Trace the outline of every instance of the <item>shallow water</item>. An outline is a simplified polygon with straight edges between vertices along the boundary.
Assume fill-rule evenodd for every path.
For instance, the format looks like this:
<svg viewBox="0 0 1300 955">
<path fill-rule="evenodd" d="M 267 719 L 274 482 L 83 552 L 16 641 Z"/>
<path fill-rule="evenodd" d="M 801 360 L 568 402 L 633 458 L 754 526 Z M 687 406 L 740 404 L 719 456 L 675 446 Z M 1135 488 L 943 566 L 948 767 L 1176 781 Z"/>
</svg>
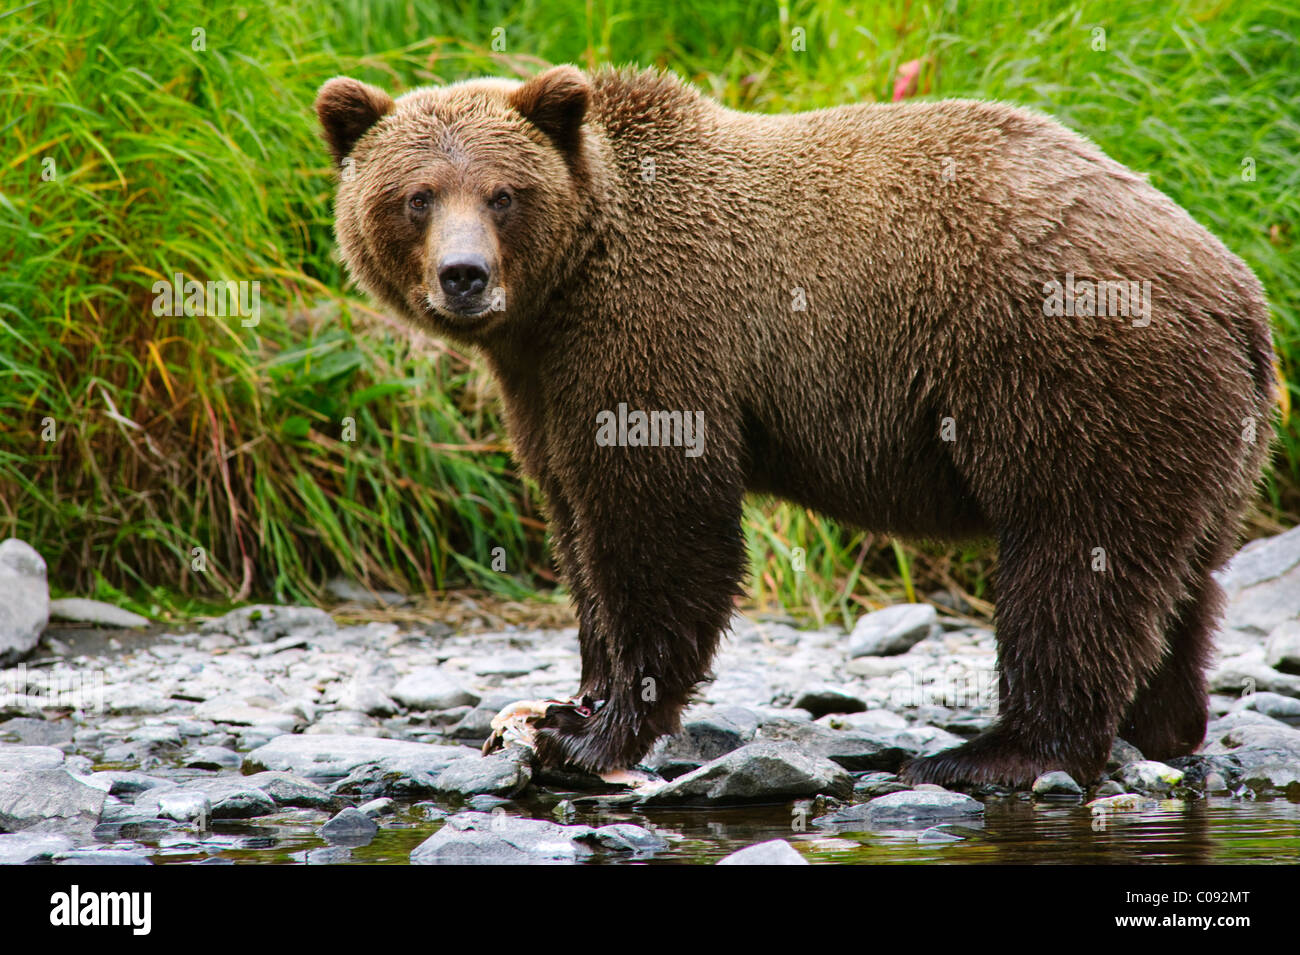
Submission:
<svg viewBox="0 0 1300 955">
<path fill-rule="evenodd" d="M 1019 797 L 986 800 L 986 816 L 982 829 L 947 827 L 960 838 L 947 842 L 918 842 L 919 832 L 825 833 L 808 823 L 801 832 L 789 805 L 719 809 L 579 812 L 568 821 L 597 825 L 626 822 L 654 828 L 671 843 L 671 850 L 639 861 L 608 854 L 591 856 L 590 863 L 711 863 L 733 851 L 768 839 L 787 838 L 813 863 L 844 864 L 987 863 L 1016 864 L 1178 863 L 1184 864 L 1294 863 L 1300 859 L 1300 801 L 1221 798 L 1191 801 L 1165 800 L 1156 809 L 1112 815 L 1102 825 L 1081 802 L 1041 802 Z M 156 848 L 155 863 L 193 863 L 215 856 L 240 864 L 408 864 L 410 852 L 443 824 L 440 819 L 429 820 L 420 806 L 405 803 L 396 814 L 380 818 L 381 830 L 365 847 L 308 854 L 328 846 L 314 831 L 329 817 L 324 811 L 292 810 L 254 820 L 218 820 L 206 834 L 188 830 L 124 833 L 125 837 Z M 554 798 L 509 806 L 507 810 L 549 819 Z"/>
</svg>

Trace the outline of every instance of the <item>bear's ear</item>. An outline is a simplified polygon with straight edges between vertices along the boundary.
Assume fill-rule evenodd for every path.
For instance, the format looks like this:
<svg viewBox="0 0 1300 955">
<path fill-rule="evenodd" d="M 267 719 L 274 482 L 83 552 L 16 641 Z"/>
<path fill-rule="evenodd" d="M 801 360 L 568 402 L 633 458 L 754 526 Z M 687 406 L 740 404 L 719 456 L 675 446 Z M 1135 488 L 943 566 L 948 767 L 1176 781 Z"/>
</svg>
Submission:
<svg viewBox="0 0 1300 955">
<path fill-rule="evenodd" d="M 380 119 L 394 109 L 395 103 L 389 95 L 380 89 L 347 77 L 336 77 L 329 80 L 321 87 L 315 102 L 315 108 L 323 129 L 326 140 L 336 164 L 341 165 L 359 139 Z"/>
<path fill-rule="evenodd" d="M 588 78 L 575 67 L 565 65 L 552 68 L 528 81 L 511 95 L 511 105 L 525 118 L 545 134 L 566 154 L 574 153 L 579 143 L 581 126 L 589 103 L 591 88 Z"/>
</svg>

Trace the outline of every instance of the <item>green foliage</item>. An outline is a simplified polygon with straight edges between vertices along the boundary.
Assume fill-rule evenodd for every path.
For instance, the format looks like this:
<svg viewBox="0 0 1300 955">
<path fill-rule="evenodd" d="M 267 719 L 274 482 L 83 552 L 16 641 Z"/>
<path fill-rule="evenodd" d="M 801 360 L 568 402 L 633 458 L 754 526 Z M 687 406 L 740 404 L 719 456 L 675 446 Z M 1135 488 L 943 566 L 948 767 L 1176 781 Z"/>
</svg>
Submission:
<svg viewBox="0 0 1300 955">
<path fill-rule="evenodd" d="M 376 313 L 347 288 L 331 247 L 332 178 L 310 109 L 316 87 L 341 72 L 396 90 L 483 74 L 526 76 L 545 62 L 632 62 L 677 70 L 732 107 L 777 112 L 892 97 L 902 64 L 920 60 L 915 95 L 998 97 L 1049 110 L 1168 192 L 1254 266 L 1271 294 L 1286 379 L 1300 381 L 1300 256 L 1296 255 L 1300 16 L 1285 2 L 880 2 L 681 3 L 668 0 L 377 3 L 323 2 L 112 4 L 102 0 L 39 0 L 0 12 L 0 454 L 0 534 L 32 540 L 47 557 L 54 586 L 155 607 L 266 594 L 278 599 L 312 598 L 333 572 L 396 590 L 471 585 L 516 595 L 547 584 L 549 573 L 538 500 L 513 467 L 484 372 L 472 359 L 412 334 Z M 844 530 L 791 507 L 755 503 L 747 511 L 756 600 L 841 620 L 862 604 L 939 586 L 984 597 L 991 562 L 977 547 L 943 555 Z M 238 317 L 154 314 L 155 281 L 258 281 L 261 319 L 250 327 Z M 1268 500 L 1275 514 L 1294 512 L 1300 473 L 1300 430 L 1293 418 L 1284 425 Z M 507 554 L 507 574 L 490 570 L 495 547 Z"/>
</svg>

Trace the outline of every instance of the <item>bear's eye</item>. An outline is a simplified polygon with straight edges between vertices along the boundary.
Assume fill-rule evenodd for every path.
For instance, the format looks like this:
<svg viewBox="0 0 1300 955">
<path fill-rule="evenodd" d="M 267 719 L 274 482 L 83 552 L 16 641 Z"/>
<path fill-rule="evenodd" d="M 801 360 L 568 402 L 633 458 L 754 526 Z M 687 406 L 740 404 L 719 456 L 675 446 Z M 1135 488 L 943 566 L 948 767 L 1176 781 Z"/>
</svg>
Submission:
<svg viewBox="0 0 1300 955">
<path fill-rule="evenodd" d="M 509 193 L 504 190 L 500 190 L 491 197 L 490 202 L 490 206 L 496 210 L 503 210 L 507 208 L 511 205 L 512 199 Z"/>
<path fill-rule="evenodd" d="M 416 212 L 423 212 L 428 206 L 428 198 L 423 194 L 416 194 L 407 201 L 410 209 Z"/>
</svg>

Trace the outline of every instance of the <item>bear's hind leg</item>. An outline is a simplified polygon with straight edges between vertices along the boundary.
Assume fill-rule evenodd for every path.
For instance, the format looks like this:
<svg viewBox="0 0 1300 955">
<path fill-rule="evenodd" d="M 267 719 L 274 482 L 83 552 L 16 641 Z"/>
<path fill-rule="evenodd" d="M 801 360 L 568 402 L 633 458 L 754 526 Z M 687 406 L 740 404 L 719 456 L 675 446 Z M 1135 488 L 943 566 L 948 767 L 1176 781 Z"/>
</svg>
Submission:
<svg viewBox="0 0 1300 955">
<path fill-rule="evenodd" d="M 1159 605 L 1154 556 L 1135 546 L 1100 555 L 1073 542 L 1079 538 L 1059 528 L 1052 532 L 1004 534 L 999 555 L 997 633 L 1001 693 L 999 721 L 986 732 L 959 747 L 908 763 L 902 774 L 913 783 L 1030 785 L 1041 773 L 1062 769 L 1086 786 L 1102 773 L 1116 732 L 1143 675 L 1155 667 L 1161 648 L 1159 621 L 1168 611 Z"/>
<path fill-rule="evenodd" d="M 1208 569 L 1199 572 L 1187 596 L 1179 604 L 1166 635 L 1166 653 L 1158 666 L 1140 687 L 1119 730 L 1121 737 L 1139 748 L 1148 759 L 1164 760 L 1193 753 L 1204 739 L 1208 710 L 1208 696 L 1205 673 L 1213 654 L 1213 635 L 1224 604 L 1223 592 Z"/>
</svg>

